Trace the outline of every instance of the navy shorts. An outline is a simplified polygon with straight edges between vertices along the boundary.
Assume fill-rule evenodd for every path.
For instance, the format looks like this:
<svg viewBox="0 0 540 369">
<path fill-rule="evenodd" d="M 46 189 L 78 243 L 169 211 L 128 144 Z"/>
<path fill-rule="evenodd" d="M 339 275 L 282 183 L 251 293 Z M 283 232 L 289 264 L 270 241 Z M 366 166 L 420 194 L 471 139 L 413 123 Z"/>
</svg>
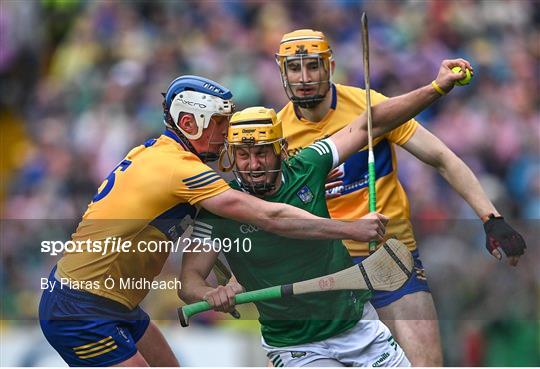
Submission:
<svg viewBox="0 0 540 369">
<path fill-rule="evenodd" d="M 372 293 L 371 304 L 377 309 L 388 305 L 406 295 L 421 291 L 430 292 L 425 273 L 421 260 L 419 258 L 419 253 L 417 249 L 411 252 L 414 260 L 414 269 L 411 277 L 407 283 L 401 288 L 395 291 L 376 291 Z M 353 263 L 358 264 L 368 256 L 361 256 L 357 257 L 353 257 Z"/>
<path fill-rule="evenodd" d="M 132 310 L 121 304 L 109 299 L 80 290 L 69 289 L 57 281 L 53 290 L 47 289 L 43 291 L 39 307 L 39 316 L 41 328 L 47 340 L 61 356 L 69 366 L 112 366 L 128 359 L 137 352 L 136 342 L 143 336 L 150 322 L 148 314 L 138 307 Z M 48 281 L 55 281 L 54 273 L 57 267 L 54 267 Z"/>
</svg>

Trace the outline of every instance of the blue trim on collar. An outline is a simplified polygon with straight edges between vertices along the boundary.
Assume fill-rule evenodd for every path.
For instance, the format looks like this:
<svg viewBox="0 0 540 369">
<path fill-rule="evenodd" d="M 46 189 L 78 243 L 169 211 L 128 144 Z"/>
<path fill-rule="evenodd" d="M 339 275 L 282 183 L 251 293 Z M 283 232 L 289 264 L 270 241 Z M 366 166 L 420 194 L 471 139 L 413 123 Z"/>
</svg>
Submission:
<svg viewBox="0 0 540 369">
<path fill-rule="evenodd" d="M 177 135 L 173 132 L 167 129 L 162 134 L 172 139 L 181 145 L 186 151 L 190 151 L 188 148 Z"/>
</svg>

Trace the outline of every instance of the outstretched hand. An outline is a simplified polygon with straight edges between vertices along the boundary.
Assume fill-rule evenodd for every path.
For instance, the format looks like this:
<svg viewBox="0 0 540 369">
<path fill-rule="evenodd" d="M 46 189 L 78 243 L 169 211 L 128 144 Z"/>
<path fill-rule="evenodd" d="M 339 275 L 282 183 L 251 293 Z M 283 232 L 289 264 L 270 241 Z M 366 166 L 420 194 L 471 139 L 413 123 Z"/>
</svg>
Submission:
<svg viewBox="0 0 540 369">
<path fill-rule="evenodd" d="M 443 60 L 440 67 L 439 72 L 435 81 L 438 86 L 446 93 L 452 90 L 454 83 L 466 76 L 465 69 L 469 69 L 472 76 L 474 71 L 471 65 L 467 60 L 459 58 L 460 59 Z M 458 66 L 462 69 L 460 73 L 456 73 L 452 71 L 452 68 Z"/>
<path fill-rule="evenodd" d="M 508 224 L 505 221 L 503 217 L 499 217 L 491 216 L 484 224 L 484 229 L 486 233 L 486 247 L 490 253 L 501 261 L 502 257 L 501 250 L 504 252 L 508 259 L 508 263 L 513 266 L 517 266 L 520 256 L 524 254 L 526 247 L 525 241 L 521 235 Z"/>
</svg>

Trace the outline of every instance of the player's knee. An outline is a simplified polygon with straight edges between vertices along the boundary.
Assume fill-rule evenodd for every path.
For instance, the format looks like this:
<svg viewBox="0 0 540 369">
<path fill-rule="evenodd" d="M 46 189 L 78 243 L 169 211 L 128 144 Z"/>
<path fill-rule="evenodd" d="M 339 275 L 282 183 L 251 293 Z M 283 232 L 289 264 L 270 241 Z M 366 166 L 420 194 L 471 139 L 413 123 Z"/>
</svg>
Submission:
<svg viewBox="0 0 540 369">
<path fill-rule="evenodd" d="M 137 352 L 135 355 L 124 361 L 113 366 L 122 367 L 149 367 L 149 365 L 140 352 Z"/>
</svg>

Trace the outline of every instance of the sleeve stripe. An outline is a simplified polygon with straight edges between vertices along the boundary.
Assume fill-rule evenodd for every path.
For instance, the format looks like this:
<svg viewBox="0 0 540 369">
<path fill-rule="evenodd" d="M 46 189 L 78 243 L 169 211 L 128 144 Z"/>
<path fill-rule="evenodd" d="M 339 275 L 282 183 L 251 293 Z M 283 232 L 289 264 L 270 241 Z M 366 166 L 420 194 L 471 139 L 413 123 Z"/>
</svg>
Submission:
<svg viewBox="0 0 540 369">
<path fill-rule="evenodd" d="M 324 155 L 329 153 L 330 151 L 327 145 L 327 144 L 324 143 L 324 141 L 320 141 L 322 142 L 317 142 L 307 147 L 308 148 L 314 149 L 320 155 Z"/>
<path fill-rule="evenodd" d="M 214 229 L 213 228 L 213 226 L 209 224 L 199 221 L 195 221 L 194 224 L 195 224 L 195 228 L 202 227 L 208 228 L 210 230 Z"/>
<path fill-rule="evenodd" d="M 332 169 L 338 166 L 340 161 L 339 156 L 339 154 L 336 146 L 334 142 L 329 138 L 328 138 L 323 141 L 324 142 L 328 145 L 333 157 L 333 160 Z"/>
<path fill-rule="evenodd" d="M 207 174 L 212 173 L 216 173 L 212 170 L 208 170 L 192 177 L 187 178 L 182 180 L 184 183 L 189 182 Z"/>
<path fill-rule="evenodd" d="M 188 189 L 195 189 L 203 187 L 215 182 L 222 179 L 217 173 L 215 177 L 212 177 L 207 181 L 194 186 L 189 186 L 188 184 Z"/>
<path fill-rule="evenodd" d="M 316 145 L 312 145 L 307 147 L 310 148 L 316 151 L 319 155 L 323 155 L 323 153 L 321 149 L 317 146 Z"/>
<path fill-rule="evenodd" d="M 190 182 L 186 182 L 184 183 L 188 186 L 191 186 L 196 185 L 209 179 L 216 176 L 220 176 L 216 173 L 215 172 L 208 174 L 196 180 L 194 180 Z"/>
<path fill-rule="evenodd" d="M 207 229 L 196 226 L 195 226 L 193 230 L 193 234 L 192 235 L 195 233 L 206 235 L 211 235 L 212 233 L 212 229 Z"/>
<path fill-rule="evenodd" d="M 191 235 L 191 237 L 196 238 L 211 238 L 212 234 L 210 233 L 206 234 L 200 233 L 194 231 Z"/>
<path fill-rule="evenodd" d="M 327 146 L 324 142 L 320 142 L 316 144 L 320 145 L 318 146 L 322 148 L 324 153 L 329 153 L 330 151 Z"/>
</svg>

